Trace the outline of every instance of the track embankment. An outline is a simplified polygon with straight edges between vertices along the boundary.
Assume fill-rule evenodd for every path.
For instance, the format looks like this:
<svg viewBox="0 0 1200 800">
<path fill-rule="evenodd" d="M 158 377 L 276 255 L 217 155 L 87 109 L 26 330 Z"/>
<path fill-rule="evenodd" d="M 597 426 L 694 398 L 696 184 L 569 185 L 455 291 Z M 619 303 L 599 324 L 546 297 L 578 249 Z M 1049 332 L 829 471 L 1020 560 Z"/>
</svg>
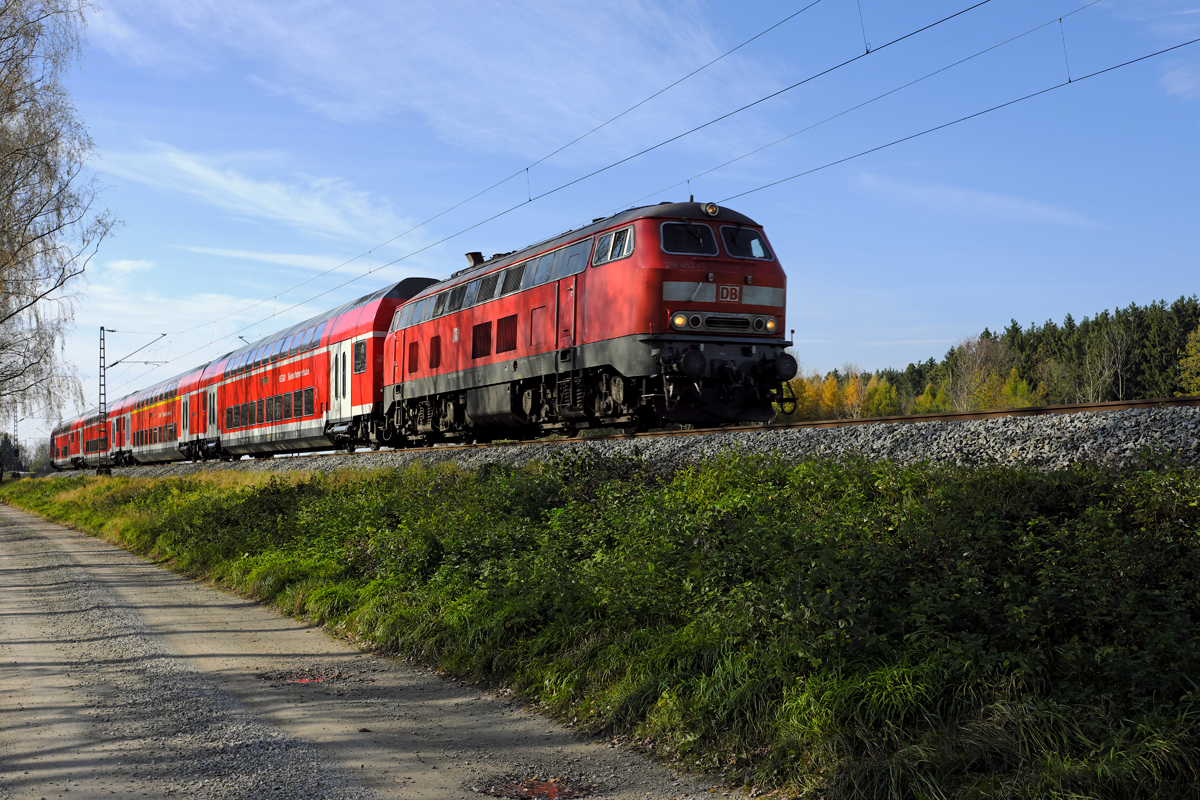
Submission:
<svg viewBox="0 0 1200 800">
<path fill-rule="evenodd" d="M 328 472 L 346 468 L 366 469 L 401 468 L 414 463 L 455 463 L 467 469 L 485 466 L 515 466 L 544 460 L 573 448 L 589 448 L 615 455 L 638 455 L 656 467 L 668 469 L 702 461 L 730 447 L 750 453 L 775 453 L 789 459 L 862 457 L 872 461 L 889 460 L 903 464 L 927 462 L 935 464 L 976 465 L 992 464 L 1023 465 L 1043 470 L 1064 468 L 1076 463 L 1093 463 L 1117 469 L 1144 462 L 1146 457 L 1171 459 L 1186 464 L 1200 464 L 1200 407 L 1184 406 L 1005 416 L 962 420 L 958 418 L 819 426 L 722 429 L 631 437 L 542 441 L 481 446 L 451 446 L 417 449 L 223 462 L 187 463 L 126 468 L 113 471 L 132 477 L 181 476 L 218 468 L 258 472 L 281 472 L 299 469 Z"/>
</svg>

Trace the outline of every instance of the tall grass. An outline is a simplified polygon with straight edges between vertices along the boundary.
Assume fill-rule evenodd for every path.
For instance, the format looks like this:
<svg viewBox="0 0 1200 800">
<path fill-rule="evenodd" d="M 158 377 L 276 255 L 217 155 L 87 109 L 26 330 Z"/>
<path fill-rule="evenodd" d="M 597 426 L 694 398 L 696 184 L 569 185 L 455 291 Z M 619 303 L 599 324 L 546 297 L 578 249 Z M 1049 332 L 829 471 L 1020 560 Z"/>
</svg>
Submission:
<svg viewBox="0 0 1200 800">
<path fill-rule="evenodd" d="M 220 472 L 183 479 L 65 478 L 4 485 L 0 499 L 98 534 L 371 642 L 463 674 L 504 682 L 558 717 L 592 731 L 636 737 L 681 766 L 810 797 L 876 798 L 1193 797 L 1200 793 L 1200 739 L 1195 679 L 1200 675 L 1200 471 L 1161 466 L 1120 474 L 1085 467 L 1049 474 L 1006 468 L 961 468 L 819 461 L 796 463 L 730 453 L 672 475 L 657 475 L 636 459 L 609 459 L 587 452 L 517 470 L 469 472 L 450 466 L 415 466 L 402 471 L 266 477 Z"/>
</svg>

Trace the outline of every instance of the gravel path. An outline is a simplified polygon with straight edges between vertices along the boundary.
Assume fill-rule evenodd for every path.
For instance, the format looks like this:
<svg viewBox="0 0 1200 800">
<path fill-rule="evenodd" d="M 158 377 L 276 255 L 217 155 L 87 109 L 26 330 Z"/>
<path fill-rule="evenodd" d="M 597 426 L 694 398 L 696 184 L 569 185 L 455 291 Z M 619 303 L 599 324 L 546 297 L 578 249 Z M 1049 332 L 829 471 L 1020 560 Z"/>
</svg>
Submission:
<svg viewBox="0 0 1200 800">
<path fill-rule="evenodd" d="M 0 505 L 0 799 L 147 797 L 344 799 L 482 797 L 481 790 L 513 779 L 556 778 L 595 787 L 591 797 L 619 799 L 719 797 L 725 793 L 680 777 L 626 749 L 588 740 L 523 710 L 515 701 L 351 648 L 314 629 L 244 599 L 187 580 L 100 541 Z"/>
<path fill-rule="evenodd" d="M 527 462 L 544 460 L 572 448 L 594 448 L 605 452 L 631 454 L 636 451 L 655 466 L 667 468 L 701 461 L 729 446 L 756 453 L 778 453 L 789 458 L 860 455 L 872 460 L 890 459 L 901 463 L 926 462 L 1025 464 L 1041 469 L 1060 469 L 1082 461 L 1120 468 L 1134 463 L 1146 451 L 1164 454 L 1190 464 L 1200 464 L 1200 406 L 1021 417 L 1006 417 L 960 422 L 937 421 L 856 425 L 832 428 L 801 428 L 598 441 L 560 440 L 515 446 L 440 448 L 415 452 L 398 451 L 364 452 L 352 455 L 246 460 L 228 463 L 185 463 L 113 470 L 122 475 L 154 477 L 186 475 L 205 470 L 228 469 L 255 472 L 279 472 L 297 469 L 332 471 L 344 468 L 397 468 L 419 461 L 438 463 L 452 461 L 468 469 L 488 465 L 518 466 Z"/>
</svg>

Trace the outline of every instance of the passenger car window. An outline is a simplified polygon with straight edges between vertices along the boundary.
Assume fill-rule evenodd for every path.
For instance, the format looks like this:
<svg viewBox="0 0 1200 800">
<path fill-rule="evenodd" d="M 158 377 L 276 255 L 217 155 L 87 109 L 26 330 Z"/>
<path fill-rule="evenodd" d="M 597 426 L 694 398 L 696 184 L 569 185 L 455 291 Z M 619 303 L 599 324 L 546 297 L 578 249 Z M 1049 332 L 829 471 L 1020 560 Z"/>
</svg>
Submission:
<svg viewBox="0 0 1200 800">
<path fill-rule="evenodd" d="M 466 285 L 461 285 L 450 290 L 447 313 L 451 313 L 459 311 L 463 306 L 463 302 L 466 291 Z"/>
<path fill-rule="evenodd" d="M 365 372 L 367 364 L 367 345 L 365 341 L 361 341 L 354 344 L 354 356 L 353 367 L 355 375 Z"/>
<path fill-rule="evenodd" d="M 319 348 L 321 343 L 322 338 L 329 324 L 328 322 L 324 322 L 317 326 L 314 334 L 307 346 L 308 350 Z"/>
<path fill-rule="evenodd" d="M 314 388 L 308 388 L 304 390 L 304 412 L 307 417 L 315 413 L 315 403 Z"/>
<path fill-rule="evenodd" d="M 295 346 L 298 353 L 305 352 L 311 348 L 311 343 L 316 332 L 316 328 L 310 328 L 299 337 L 296 345 Z"/>
<path fill-rule="evenodd" d="M 449 296 L 449 292 L 441 292 L 436 296 L 436 300 L 432 317 L 440 317 L 445 311 L 446 304 Z"/>
<path fill-rule="evenodd" d="M 762 236 L 755 230 L 738 226 L 723 226 L 721 230 L 722 238 L 726 251 L 730 257 L 767 260 L 772 260 L 772 256 Z"/>
<path fill-rule="evenodd" d="M 269 360 L 273 363 L 278 359 L 280 350 L 282 345 L 282 340 L 276 340 L 273 344 L 270 351 Z"/>
<path fill-rule="evenodd" d="M 718 252 L 716 241 L 711 228 L 707 224 L 690 222 L 669 222 L 662 225 L 662 248 L 664 252 L 672 254 L 703 255 L 715 256 Z"/>
</svg>

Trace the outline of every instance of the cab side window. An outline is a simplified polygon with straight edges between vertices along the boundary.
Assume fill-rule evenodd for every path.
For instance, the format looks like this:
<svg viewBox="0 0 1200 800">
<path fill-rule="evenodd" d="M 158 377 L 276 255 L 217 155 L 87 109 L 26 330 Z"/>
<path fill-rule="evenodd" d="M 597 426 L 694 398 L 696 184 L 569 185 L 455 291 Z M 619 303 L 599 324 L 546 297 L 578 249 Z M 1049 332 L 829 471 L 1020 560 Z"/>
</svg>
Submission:
<svg viewBox="0 0 1200 800">
<path fill-rule="evenodd" d="M 629 227 L 600 236 L 593 258 L 593 265 L 595 266 L 631 256 L 633 252 L 634 241 L 633 228 Z"/>
</svg>

